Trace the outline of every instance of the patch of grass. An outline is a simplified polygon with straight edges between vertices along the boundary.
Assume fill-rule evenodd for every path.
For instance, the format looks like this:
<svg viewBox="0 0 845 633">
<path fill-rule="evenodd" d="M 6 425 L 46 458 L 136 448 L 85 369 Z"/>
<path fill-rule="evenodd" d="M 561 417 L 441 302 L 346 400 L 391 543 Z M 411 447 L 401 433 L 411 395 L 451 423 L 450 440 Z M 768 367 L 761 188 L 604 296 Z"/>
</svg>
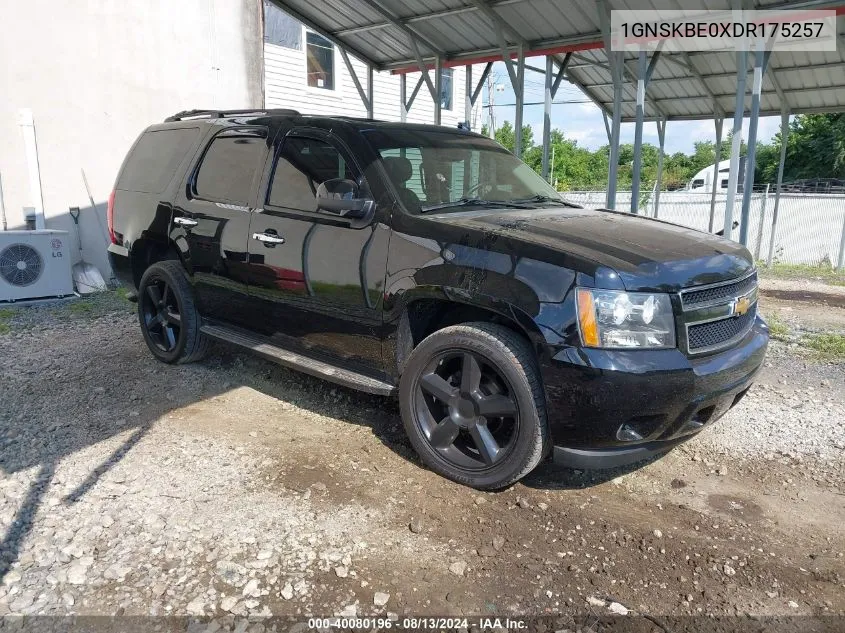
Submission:
<svg viewBox="0 0 845 633">
<path fill-rule="evenodd" d="M 16 312 L 15 310 L 8 308 L 0 309 L 0 321 L 9 320 L 15 316 Z"/>
<path fill-rule="evenodd" d="M 128 293 L 129 293 L 128 289 L 122 286 L 120 286 L 116 288 L 115 292 L 118 297 L 122 300 L 127 300 Z"/>
<path fill-rule="evenodd" d="M 778 340 L 784 341 L 788 340 L 790 333 L 790 328 L 787 323 L 783 320 L 777 312 L 775 312 L 764 316 L 765 320 L 769 327 L 771 338 Z"/>
<path fill-rule="evenodd" d="M 764 262 L 758 262 L 758 268 L 759 274 L 762 278 L 785 279 L 806 279 L 808 278 L 817 279 L 833 285 L 845 285 L 845 271 L 840 272 L 828 265 L 820 265 L 816 266 L 804 264 L 790 264 L 776 263 L 767 268 Z"/>
<path fill-rule="evenodd" d="M 79 315 L 87 315 L 92 313 L 94 309 L 92 304 L 86 300 L 78 300 L 68 304 L 67 309 L 71 313 Z"/>
<path fill-rule="evenodd" d="M 11 328 L 7 323 L 1 322 L 0 323 L 0 335 L 4 335 L 9 333 L 10 331 L 11 333 Z"/>
<path fill-rule="evenodd" d="M 818 334 L 806 335 L 801 342 L 802 345 L 816 351 L 821 357 L 828 358 L 845 358 L 845 335 L 833 333 Z"/>
</svg>

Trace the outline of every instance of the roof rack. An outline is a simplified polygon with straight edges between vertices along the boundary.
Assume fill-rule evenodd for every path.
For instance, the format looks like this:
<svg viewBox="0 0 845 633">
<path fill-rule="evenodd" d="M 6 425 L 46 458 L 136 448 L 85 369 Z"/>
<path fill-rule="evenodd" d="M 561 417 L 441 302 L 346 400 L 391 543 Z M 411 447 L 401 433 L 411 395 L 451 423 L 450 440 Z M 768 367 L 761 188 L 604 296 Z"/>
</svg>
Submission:
<svg viewBox="0 0 845 633">
<path fill-rule="evenodd" d="M 257 108 L 255 109 L 231 110 L 217 110 L 197 109 L 182 111 L 166 118 L 164 122 L 172 122 L 186 119 L 201 118 L 206 118 L 215 119 L 238 115 L 257 114 L 298 116 L 301 114 L 297 111 L 292 109 L 269 109 Z"/>
</svg>

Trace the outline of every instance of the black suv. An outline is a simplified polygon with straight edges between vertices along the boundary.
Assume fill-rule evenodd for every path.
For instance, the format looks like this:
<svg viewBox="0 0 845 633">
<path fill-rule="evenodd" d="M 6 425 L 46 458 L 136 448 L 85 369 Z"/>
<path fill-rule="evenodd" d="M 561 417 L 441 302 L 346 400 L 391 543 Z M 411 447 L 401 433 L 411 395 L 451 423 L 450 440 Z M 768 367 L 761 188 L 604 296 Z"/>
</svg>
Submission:
<svg viewBox="0 0 845 633">
<path fill-rule="evenodd" d="M 665 452 L 720 417 L 743 397 L 763 360 L 769 331 L 757 313 L 757 278 L 750 252 L 734 242 L 664 222 L 568 204 L 537 174 L 495 142 L 465 130 L 354 119 L 303 116 L 293 111 L 183 112 L 143 131 L 123 163 L 108 209 L 111 262 L 123 281 L 138 288 L 138 311 L 144 338 L 155 357 L 170 364 L 200 359 L 211 338 L 229 342 L 291 367 L 361 391 L 399 397 L 405 430 L 420 457 L 432 469 L 456 481 L 483 489 L 502 488 L 523 477 L 548 455 L 577 469 L 619 466 Z"/>
</svg>

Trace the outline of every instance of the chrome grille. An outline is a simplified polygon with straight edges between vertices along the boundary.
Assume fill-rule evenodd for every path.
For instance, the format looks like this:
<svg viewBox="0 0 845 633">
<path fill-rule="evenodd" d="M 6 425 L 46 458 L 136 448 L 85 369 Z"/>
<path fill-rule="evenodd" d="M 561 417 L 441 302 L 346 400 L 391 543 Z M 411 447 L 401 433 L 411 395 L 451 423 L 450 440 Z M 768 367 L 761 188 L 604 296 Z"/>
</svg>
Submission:
<svg viewBox="0 0 845 633">
<path fill-rule="evenodd" d="M 687 330 L 689 351 L 694 353 L 709 350 L 720 347 L 745 335 L 752 326 L 755 320 L 757 303 L 756 302 L 746 314 L 736 317 L 730 317 L 700 324 L 689 325 Z"/>
<path fill-rule="evenodd" d="M 724 284 L 709 286 L 702 289 L 694 289 L 682 292 L 682 301 L 684 309 L 688 310 L 712 304 L 716 304 L 724 302 L 746 294 L 757 287 L 757 273 L 755 272 L 743 279 L 737 281 Z"/>
<path fill-rule="evenodd" d="M 757 273 L 755 271 L 743 278 L 685 290 L 680 293 L 682 312 L 680 317 L 684 330 L 687 354 L 702 354 L 727 348 L 741 340 L 753 327 L 756 317 L 758 291 L 757 286 Z"/>
</svg>

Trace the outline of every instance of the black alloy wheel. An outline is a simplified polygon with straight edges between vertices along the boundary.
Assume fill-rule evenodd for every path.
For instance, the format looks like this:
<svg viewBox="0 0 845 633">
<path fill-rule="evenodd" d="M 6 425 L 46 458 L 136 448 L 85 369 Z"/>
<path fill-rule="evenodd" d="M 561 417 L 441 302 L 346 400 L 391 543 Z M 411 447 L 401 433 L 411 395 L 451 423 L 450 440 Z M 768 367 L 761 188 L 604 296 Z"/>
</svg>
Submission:
<svg viewBox="0 0 845 633">
<path fill-rule="evenodd" d="M 151 340 L 162 352 L 169 353 L 176 349 L 182 329 L 182 324 L 178 300 L 173 290 L 165 279 L 154 279 L 146 286 L 145 291 L 140 298 L 144 325 Z"/>
<path fill-rule="evenodd" d="M 416 345 L 402 370 L 399 392 L 399 403 L 404 426 L 411 443 L 423 462 L 434 471 L 459 483 L 484 490 L 495 490 L 509 486 L 530 472 L 550 450 L 545 409 L 545 397 L 536 357 L 527 339 L 515 331 L 499 324 L 483 322 L 469 322 L 445 327 L 432 333 Z"/>
<path fill-rule="evenodd" d="M 194 299 L 193 289 L 180 261 L 166 260 L 155 263 L 146 270 L 138 286 L 138 315 L 144 339 L 153 355 L 159 360 L 168 363 L 185 363 L 201 359 L 208 350 L 210 339 L 201 332 L 202 320 Z"/>
<path fill-rule="evenodd" d="M 417 422 L 431 446 L 448 461 L 461 468 L 472 470 L 484 470 L 507 458 L 518 434 L 519 420 L 518 404 L 511 395 L 512 391 L 506 380 L 490 361 L 476 352 L 451 350 L 433 359 L 419 379 L 416 400 Z"/>
</svg>

